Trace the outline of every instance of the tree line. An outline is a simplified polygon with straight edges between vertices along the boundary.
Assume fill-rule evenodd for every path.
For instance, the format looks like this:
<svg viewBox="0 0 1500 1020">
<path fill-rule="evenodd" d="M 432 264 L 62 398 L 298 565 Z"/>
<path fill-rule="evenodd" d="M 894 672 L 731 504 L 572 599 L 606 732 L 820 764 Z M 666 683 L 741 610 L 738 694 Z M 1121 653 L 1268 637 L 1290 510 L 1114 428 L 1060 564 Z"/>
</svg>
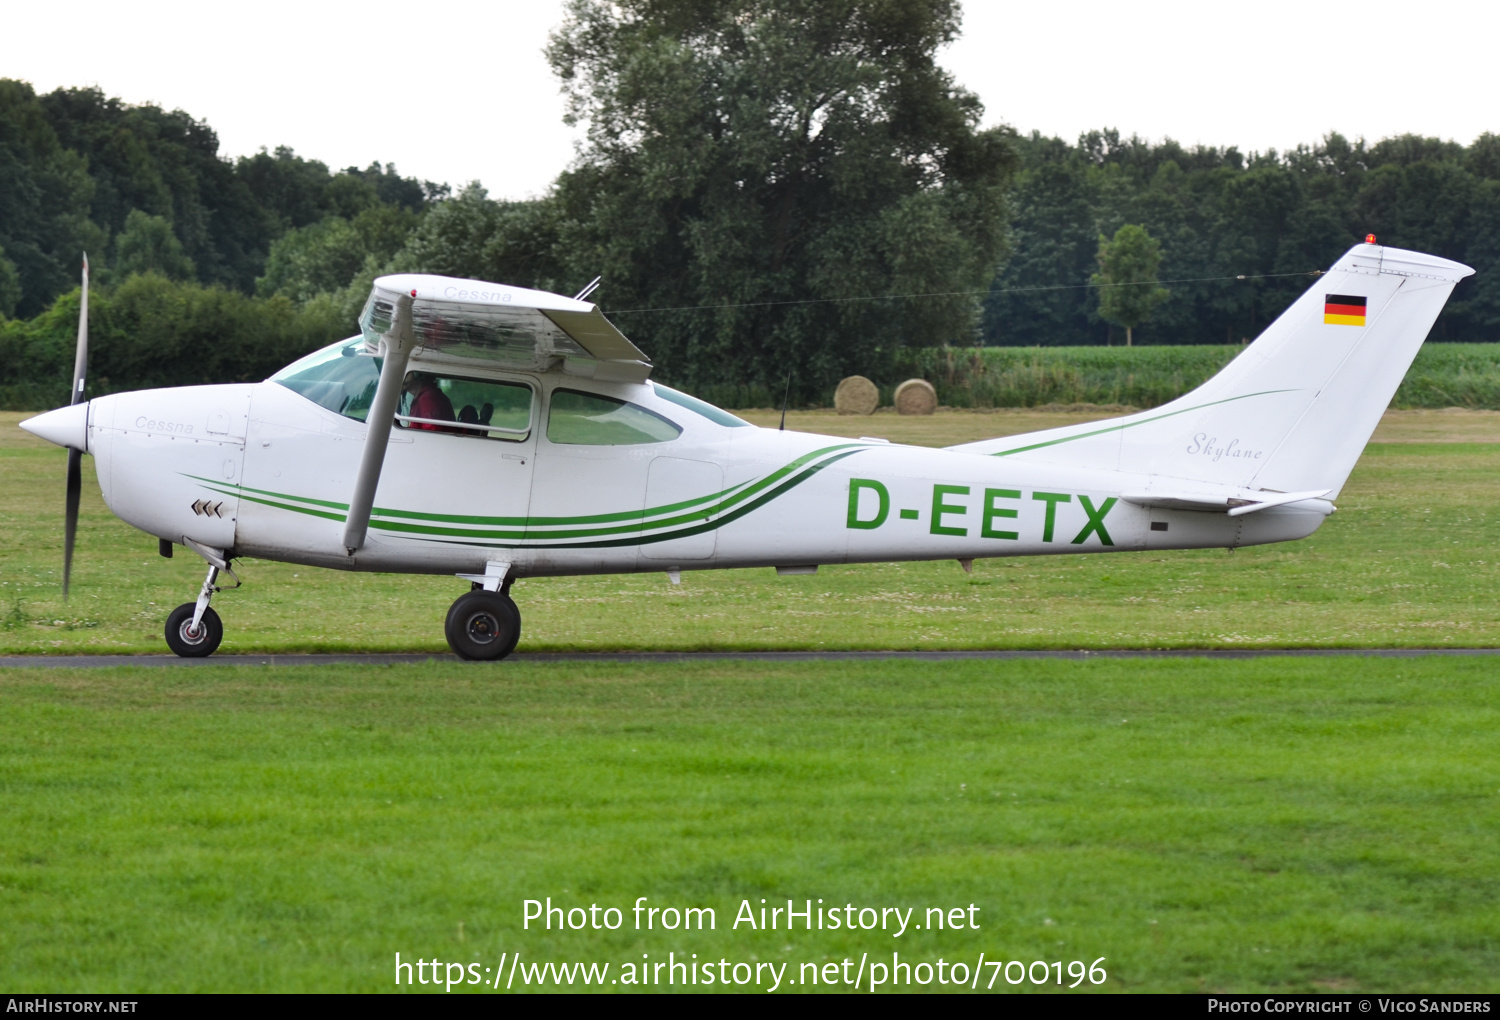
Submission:
<svg viewBox="0 0 1500 1020">
<path fill-rule="evenodd" d="M 0 404 L 39 400 L 67 378 L 79 251 L 88 249 L 96 269 L 99 357 L 94 386 L 260 378 L 302 351 L 351 333 L 372 279 L 385 271 L 433 271 L 570 293 L 602 274 L 595 299 L 655 361 L 659 378 L 733 405 L 778 399 L 789 376 L 795 401 L 823 400 L 841 375 L 898 372 L 908 349 L 946 346 L 1123 343 L 1127 324 L 1137 344 L 1230 343 L 1253 336 L 1349 245 L 1365 235 L 1467 261 L 1482 272 L 1461 287 L 1436 329 L 1446 340 L 1500 340 L 1500 287 L 1485 270 L 1500 263 L 1500 139 L 1487 134 L 1468 146 L 1408 136 L 1368 145 L 1332 134 L 1317 146 L 1255 155 L 1091 132 L 1075 142 L 981 126 L 982 105 L 937 64 L 937 52 L 960 33 L 958 0 L 571 0 L 546 52 L 585 139 L 577 158 L 539 199 L 516 202 L 401 176 L 390 164 L 335 170 L 284 148 L 226 161 L 211 128 L 183 112 L 126 104 L 92 88 L 37 95 L 24 82 L 0 81 L 0 316 Z M 1157 264 L 1162 285 L 1101 303 L 1101 240 Z"/>
<path fill-rule="evenodd" d="M 1137 342 L 1152 344 L 1236 343 L 1253 338 L 1311 283 L 1311 273 L 1324 269 L 1353 244 L 1372 232 L 1380 242 L 1464 261 L 1479 272 L 1459 285 L 1433 330 L 1433 340 L 1496 342 L 1500 332 L 1500 136 L 1486 132 L 1469 145 L 1409 135 L 1368 143 L 1331 133 L 1316 145 L 1245 155 L 1235 148 L 1184 147 L 1170 140 L 1154 143 L 1108 131 L 1088 132 L 1074 144 L 1037 134 L 1012 140 L 1020 162 L 1011 197 L 1010 252 L 992 282 L 979 331 L 984 345 L 1044 346 L 1118 343 L 1121 339 L 1100 309 L 1101 290 L 1086 285 L 1099 268 L 1100 241 L 1127 226 L 1141 227 L 1160 247 L 1159 275 L 1170 291 L 1139 328 Z"/>
<path fill-rule="evenodd" d="M 326 165 L 280 148 L 231 161 L 221 157 L 215 131 L 183 111 L 165 111 L 153 105 L 129 105 L 94 88 L 62 89 L 40 96 L 27 83 L 0 78 L 0 316 L 31 318 L 77 284 L 81 252 L 87 250 L 101 285 L 146 272 L 252 294 L 274 243 L 288 232 L 324 221 L 364 216 L 414 217 L 448 193 L 446 187 L 402 177 L 389 164 L 331 172 Z"/>
</svg>

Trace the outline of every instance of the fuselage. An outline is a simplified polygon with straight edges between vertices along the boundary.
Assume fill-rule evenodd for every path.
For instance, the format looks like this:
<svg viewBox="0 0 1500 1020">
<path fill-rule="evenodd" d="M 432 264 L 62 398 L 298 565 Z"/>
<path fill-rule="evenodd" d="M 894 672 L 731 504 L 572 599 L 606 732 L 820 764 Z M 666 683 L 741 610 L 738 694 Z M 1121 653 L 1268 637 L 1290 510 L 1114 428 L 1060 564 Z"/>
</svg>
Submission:
<svg viewBox="0 0 1500 1020">
<path fill-rule="evenodd" d="M 414 365 L 437 375 L 454 398 L 452 413 L 484 422 L 467 428 L 409 421 L 391 433 L 365 545 L 350 555 L 340 541 L 367 427 L 358 416 L 357 381 L 334 381 L 356 397 L 330 395 L 315 366 L 261 383 L 139 391 L 95 398 L 89 409 L 88 442 L 105 499 L 116 515 L 143 531 L 173 542 L 192 541 L 228 554 L 344 569 L 444 574 L 483 572 L 486 562 L 507 562 L 511 577 L 767 566 L 805 568 L 824 564 L 1251 545 L 1300 538 L 1314 532 L 1332 507 L 1305 503 L 1241 515 L 1139 506 L 1120 497 L 1149 487 L 1150 480 L 1127 473 L 754 427 L 651 382 L 608 382 L 551 372 L 476 371 Z M 366 370 L 345 357 L 333 366 L 346 373 Z"/>
</svg>

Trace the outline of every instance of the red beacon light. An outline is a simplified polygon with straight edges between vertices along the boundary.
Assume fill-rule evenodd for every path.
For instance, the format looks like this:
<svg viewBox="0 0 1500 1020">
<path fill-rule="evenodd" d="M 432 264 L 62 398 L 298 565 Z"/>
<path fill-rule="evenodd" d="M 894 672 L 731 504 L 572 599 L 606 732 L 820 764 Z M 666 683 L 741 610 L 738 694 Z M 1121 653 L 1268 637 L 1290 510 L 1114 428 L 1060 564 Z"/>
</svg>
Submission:
<svg viewBox="0 0 1500 1020">
<path fill-rule="evenodd" d="M 417 296 L 417 291 L 415 288 L 411 290 L 411 297 L 416 298 Z M 1368 236 L 1369 243 L 1373 243 L 1374 234 Z"/>
<path fill-rule="evenodd" d="M 1376 235 L 1373 233 L 1366 234 L 1365 243 L 1373 245 L 1377 243 Z"/>
</svg>

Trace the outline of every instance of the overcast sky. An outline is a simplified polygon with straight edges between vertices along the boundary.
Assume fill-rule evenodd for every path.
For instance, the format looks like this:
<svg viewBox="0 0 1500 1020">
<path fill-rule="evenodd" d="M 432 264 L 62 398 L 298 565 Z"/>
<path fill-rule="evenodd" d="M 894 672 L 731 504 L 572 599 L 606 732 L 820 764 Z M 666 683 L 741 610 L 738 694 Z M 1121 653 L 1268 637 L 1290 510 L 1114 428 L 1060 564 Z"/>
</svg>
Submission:
<svg viewBox="0 0 1500 1020">
<path fill-rule="evenodd" d="M 563 103 L 540 50 L 561 18 L 561 0 L 434 0 L 413 4 L 262 0 L 253 5 L 153 0 L 73 0 L 64 7 L 33 3 L 7 7 L 0 76 L 28 80 L 39 90 L 94 84 L 128 102 L 180 108 L 214 126 L 228 157 L 284 145 L 336 167 L 391 161 L 403 174 L 457 184 L 478 178 L 496 198 L 536 195 L 571 160 L 576 133 L 562 124 Z M 1371 139 L 1412 131 L 1467 142 L 1483 131 L 1500 131 L 1492 52 L 1500 5 L 1474 4 L 1429 8 L 1372 0 L 1357 6 L 1260 0 L 1253 4 L 1138 2 L 1011 3 L 967 0 L 964 37 L 941 55 L 945 65 L 986 104 L 986 121 L 1073 139 L 1084 129 L 1109 126 L 1148 137 L 1262 150 L 1315 142 L 1330 129 Z"/>
</svg>

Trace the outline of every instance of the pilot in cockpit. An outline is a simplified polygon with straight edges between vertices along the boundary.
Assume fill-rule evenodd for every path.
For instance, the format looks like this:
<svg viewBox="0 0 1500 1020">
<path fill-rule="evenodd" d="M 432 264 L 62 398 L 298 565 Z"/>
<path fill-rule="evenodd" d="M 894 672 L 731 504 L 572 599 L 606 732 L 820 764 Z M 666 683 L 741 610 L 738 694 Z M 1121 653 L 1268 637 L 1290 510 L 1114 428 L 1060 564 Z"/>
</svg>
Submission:
<svg viewBox="0 0 1500 1020">
<path fill-rule="evenodd" d="M 403 385 L 403 392 L 411 396 L 411 402 L 407 413 L 410 417 L 443 421 L 457 421 L 451 400 L 438 385 L 435 377 L 427 372 L 407 372 Z M 455 431 L 427 422 L 411 422 L 410 428 L 432 431 Z"/>
</svg>

